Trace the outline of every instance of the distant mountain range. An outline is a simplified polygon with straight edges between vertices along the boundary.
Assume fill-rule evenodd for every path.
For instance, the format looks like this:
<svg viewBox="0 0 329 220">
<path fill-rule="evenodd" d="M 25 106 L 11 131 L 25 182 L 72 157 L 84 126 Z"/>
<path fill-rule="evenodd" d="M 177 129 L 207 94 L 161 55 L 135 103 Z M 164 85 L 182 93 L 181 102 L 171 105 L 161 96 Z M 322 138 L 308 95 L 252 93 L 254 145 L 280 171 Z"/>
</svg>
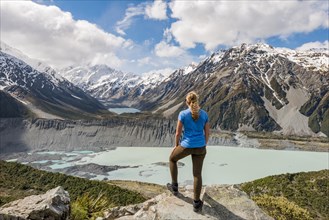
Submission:
<svg viewBox="0 0 329 220">
<path fill-rule="evenodd" d="M 51 68 L 39 62 L 35 62 L 24 55 L 19 56 L 32 64 L 30 65 L 22 60 L 6 53 L 11 51 L 18 52 L 14 50 L 10 50 L 9 46 L 2 44 L 0 54 L 0 90 L 3 104 L 9 108 L 5 111 L 2 107 L 1 117 L 10 117 L 12 109 L 7 106 L 23 106 L 27 109 L 23 111 L 17 111 L 16 117 L 19 112 L 24 112 L 23 116 L 29 111 L 33 113 L 38 117 L 45 118 L 68 118 L 75 119 L 89 117 L 93 117 L 97 114 L 101 114 L 107 111 L 105 107 L 96 99 L 86 93 L 81 89 L 59 75 Z"/>
<path fill-rule="evenodd" d="M 184 103 L 185 97 L 188 91 L 195 90 L 200 94 L 202 107 L 209 113 L 212 127 L 216 129 L 231 130 L 281 131 L 286 134 L 313 135 L 320 132 L 329 136 L 329 95 L 328 91 L 329 75 L 328 71 L 329 53 L 326 49 L 299 51 L 272 47 L 265 44 L 256 44 L 252 45 L 242 44 L 242 45 L 215 53 L 198 64 L 177 70 L 168 76 L 154 76 L 152 81 L 148 78 L 116 71 L 105 66 L 96 66 L 82 69 L 77 67 L 60 73 L 73 82 L 78 81 L 82 83 L 81 87 L 98 99 L 111 104 L 129 106 L 162 115 L 167 118 L 175 119 L 180 111 L 186 107 Z M 97 80 L 92 80 L 95 75 Z"/>
<path fill-rule="evenodd" d="M 298 51 L 272 47 L 265 44 L 241 45 L 214 53 L 199 63 L 175 70 L 170 74 L 150 74 L 140 75 L 118 71 L 105 65 L 87 66 L 72 66 L 56 72 L 46 68 L 39 64 L 36 68 L 43 68 L 46 78 L 53 79 L 53 85 L 61 84 L 68 93 L 62 93 L 63 97 L 75 96 L 88 101 L 88 104 L 76 105 L 77 110 L 83 108 L 83 112 L 95 112 L 104 110 L 104 105 L 108 107 L 123 106 L 134 107 L 170 119 L 176 119 L 180 110 L 186 108 L 184 102 L 185 96 L 189 91 L 194 90 L 200 94 L 200 106 L 209 113 L 211 125 L 213 129 L 239 131 L 243 130 L 268 131 L 277 131 L 285 134 L 308 135 L 329 135 L 329 51 L 325 49 Z M 13 95 L 15 87 L 2 71 L 0 77 L 0 85 Z M 24 65 L 18 63 L 17 59 L 1 52 L 1 60 L 15 60 L 15 69 L 25 70 Z M 37 84 L 33 84 L 29 80 L 19 89 L 34 88 Z M 47 86 L 47 98 L 52 92 L 52 86 Z M 75 88 L 71 90 L 80 92 L 73 93 L 67 88 Z M 80 90 L 73 85 L 79 86 Z M 6 66 L 10 63 L 6 61 Z"/>
<path fill-rule="evenodd" d="M 131 106 L 132 104 L 129 100 L 125 100 L 127 96 L 132 93 L 136 93 L 138 96 L 142 96 L 146 91 L 154 88 L 160 84 L 168 75 L 159 73 L 157 74 L 150 73 L 142 75 L 139 75 L 131 73 L 125 73 L 111 68 L 105 65 L 100 65 L 90 66 L 86 66 L 79 66 L 73 67 L 73 66 L 60 70 L 59 74 L 78 86 L 102 102 L 108 107 L 123 106 Z"/>
</svg>

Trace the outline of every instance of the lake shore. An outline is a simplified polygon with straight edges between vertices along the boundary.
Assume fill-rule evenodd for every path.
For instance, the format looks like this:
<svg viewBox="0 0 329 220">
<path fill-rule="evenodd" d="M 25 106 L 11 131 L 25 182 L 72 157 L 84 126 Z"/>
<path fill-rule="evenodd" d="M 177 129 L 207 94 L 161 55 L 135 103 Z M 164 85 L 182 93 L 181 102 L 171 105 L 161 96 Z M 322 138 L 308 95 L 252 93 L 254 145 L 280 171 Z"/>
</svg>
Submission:
<svg viewBox="0 0 329 220">
<path fill-rule="evenodd" d="M 93 151 L 79 151 L 69 152 L 57 151 L 47 152 L 21 153 L 20 156 L 7 161 L 13 161 L 31 166 L 36 168 L 53 172 L 58 172 L 90 179 L 105 180 L 129 180 L 142 181 L 152 183 L 163 184 L 163 181 L 170 179 L 168 163 L 168 158 L 172 148 L 158 147 L 118 147 L 113 150 L 109 150 L 97 152 Z M 324 152 L 314 152 L 290 150 L 280 150 L 217 146 L 207 146 L 207 155 L 204 166 L 204 184 L 237 184 L 270 175 L 281 174 L 289 172 L 315 171 L 328 168 L 328 154 Z M 188 185 L 192 183 L 193 177 L 191 174 L 192 164 L 190 156 L 181 160 L 179 166 L 180 183 L 184 185 Z"/>
<path fill-rule="evenodd" d="M 261 149 L 287 150 L 309 151 L 318 152 L 329 152 L 329 137 L 317 137 L 305 136 L 287 135 L 283 135 L 279 133 L 261 132 L 241 132 L 247 139 L 256 140 L 258 141 L 259 145 L 258 147 Z"/>
</svg>

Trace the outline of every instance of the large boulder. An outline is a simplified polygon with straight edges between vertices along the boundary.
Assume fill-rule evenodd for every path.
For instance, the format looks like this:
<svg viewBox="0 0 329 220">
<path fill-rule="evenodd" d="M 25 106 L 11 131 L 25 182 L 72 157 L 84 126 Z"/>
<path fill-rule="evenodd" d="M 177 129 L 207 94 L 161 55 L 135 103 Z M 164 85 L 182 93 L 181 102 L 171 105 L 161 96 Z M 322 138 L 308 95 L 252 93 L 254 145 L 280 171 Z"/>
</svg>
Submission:
<svg viewBox="0 0 329 220">
<path fill-rule="evenodd" d="M 23 219 L 36 220 L 42 219 L 45 220 L 64 220 L 69 219 L 70 211 L 70 200 L 68 192 L 64 190 L 61 186 L 60 186 L 46 192 L 45 194 L 28 196 L 23 199 L 17 200 L 4 205 L 5 206 L 0 207 L 0 220 L 25 220 Z"/>
<path fill-rule="evenodd" d="M 102 218 L 98 218 L 103 220 L 118 219 L 122 220 L 137 219 L 187 219 L 196 219 L 201 220 L 205 219 L 228 220 L 241 220 L 245 219 L 252 220 L 274 220 L 257 206 L 248 196 L 233 185 L 213 185 L 204 187 L 202 198 L 204 204 L 202 213 L 195 213 L 192 206 L 193 200 L 193 186 L 187 186 L 180 189 L 180 193 L 177 197 L 168 192 L 159 195 L 141 204 L 126 207 L 114 208 Z"/>
</svg>

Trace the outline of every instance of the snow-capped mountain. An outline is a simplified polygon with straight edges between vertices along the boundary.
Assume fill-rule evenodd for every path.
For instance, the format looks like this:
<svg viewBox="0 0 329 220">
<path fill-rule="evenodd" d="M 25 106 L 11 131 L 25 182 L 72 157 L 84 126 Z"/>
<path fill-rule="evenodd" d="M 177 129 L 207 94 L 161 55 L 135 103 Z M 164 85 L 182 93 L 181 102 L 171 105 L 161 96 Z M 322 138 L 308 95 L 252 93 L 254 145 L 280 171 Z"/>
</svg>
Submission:
<svg viewBox="0 0 329 220">
<path fill-rule="evenodd" d="M 176 118 L 180 110 L 186 108 L 184 102 L 185 96 L 189 91 L 194 90 L 200 95 L 200 106 L 209 113 L 210 123 L 213 129 L 234 130 L 278 131 L 287 134 L 310 135 L 329 135 L 329 49 L 301 51 L 296 51 L 283 48 L 274 48 L 266 44 L 243 44 L 232 48 L 214 53 L 197 64 L 193 64 L 173 71 L 169 74 L 151 72 L 140 75 L 118 71 L 105 65 L 68 67 L 60 71 L 60 77 L 53 69 L 42 66 L 43 72 L 37 71 L 22 61 L 1 51 L 0 64 L 2 70 L 0 77 L 0 86 L 8 91 L 17 98 L 28 93 L 31 101 L 36 96 L 44 103 L 51 104 L 52 108 L 58 104 L 78 108 L 87 108 L 86 112 L 94 111 L 94 107 L 102 109 L 101 104 L 75 87 L 75 84 L 108 107 L 121 106 L 128 106 L 162 115 L 167 118 Z M 80 99 L 84 100 L 88 99 L 89 103 L 75 102 Z M 62 100 L 58 96 L 67 97 Z M 69 95 L 72 99 L 68 100 Z"/>
<path fill-rule="evenodd" d="M 0 42 L 0 49 L 2 52 L 10 55 L 25 62 L 25 63 L 29 65 L 35 69 L 40 72 L 44 72 L 50 69 L 51 69 L 48 65 L 40 61 L 41 60 L 34 59 L 28 56 L 19 50 L 10 46 L 5 43 L 1 41 Z"/>
<path fill-rule="evenodd" d="M 105 65 L 96 65 L 92 66 L 82 66 L 70 67 L 60 70 L 59 74 L 89 93 L 94 97 L 101 101 L 108 106 L 123 105 L 132 105 L 134 102 L 130 100 L 126 99 L 128 94 L 135 94 L 132 96 L 141 96 L 146 91 L 154 88 L 162 82 L 169 75 L 167 74 L 157 73 L 151 72 L 140 75 L 129 73 L 125 73 L 113 69 Z"/>
<path fill-rule="evenodd" d="M 213 128 L 228 130 L 280 131 L 287 134 L 297 134 L 310 135 L 321 132 L 329 136 L 329 85 L 328 62 L 329 57 L 328 50 L 320 50 L 298 51 L 277 49 L 265 44 L 257 44 L 251 45 L 244 44 L 213 54 L 197 65 L 195 69 L 187 74 L 182 70 L 177 70 L 156 87 L 145 92 L 138 98 L 134 97 L 136 103 L 133 107 L 158 113 L 170 118 L 176 118 L 179 111 L 185 108 L 184 102 L 185 96 L 189 91 L 194 90 L 200 94 L 202 107 L 209 112 L 211 124 Z M 127 97 L 133 97 L 131 93 Z"/>
<path fill-rule="evenodd" d="M 105 110 L 104 106 L 95 99 L 76 86 L 71 83 L 60 76 L 51 68 L 43 64 L 38 66 L 43 68 L 43 72 L 37 70 L 22 60 L 16 57 L 3 52 L 9 50 L 2 47 L 0 53 L 0 88 L 25 105 L 38 117 L 64 118 L 68 117 L 77 118 L 91 114 L 97 113 Z M 17 50 L 15 51 L 9 48 L 12 51 L 16 52 L 16 55 L 31 62 L 35 61 L 24 55 Z"/>
</svg>

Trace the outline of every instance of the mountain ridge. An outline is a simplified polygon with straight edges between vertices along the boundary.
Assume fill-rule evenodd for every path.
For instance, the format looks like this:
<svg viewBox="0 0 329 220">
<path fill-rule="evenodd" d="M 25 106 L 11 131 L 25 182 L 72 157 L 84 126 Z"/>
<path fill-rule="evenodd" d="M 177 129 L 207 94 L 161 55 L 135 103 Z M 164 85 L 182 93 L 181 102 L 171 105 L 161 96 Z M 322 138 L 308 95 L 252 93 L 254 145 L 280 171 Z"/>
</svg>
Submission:
<svg viewBox="0 0 329 220">
<path fill-rule="evenodd" d="M 178 70 L 171 75 L 169 80 L 160 84 L 156 89 L 150 91 L 139 98 L 140 102 L 132 106 L 139 109 L 162 113 L 165 117 L 176 118 L 179 111 L 185 108 L 184 103 L 185 94 L 192 90 L 197 91 L 201 96 L 200 104 L 210 115 L 212 127 L 227 130 L 239 130 L 245 127 L 258 131 L 280 131 L 286 134 L 305 134 L 312 135 L 324 133 L 328 136 L 327 114 L 328 110 L 327 105 L 319 111 L 322 115 L 315 114 L 315 126 L 310 126 L 312 120 L 308 118 L 305 126 L 298 130 L 290 124 L 278 123 L 283 119 L 275 119 L 270 116 L 271 109 L 265 105 L 264 98 L 278 111 L 284 107 L 292 109 L 294 114 L 302 115 L 300 103 L 288 106 L 290 102 L 295 104 L 295 100 L 287 100 L 287 94 L 292 92 L 289 97 L 296 97 L 295 93 L 305 94 L 306 101 L 313 103 L 313 97 L 319 97 L 320 91 L 325 91 L 323 97 L 327 97 L 327 89 L 329 80 L 328 67 L 320 69 L 307 68 L 292 61 L 286 57 L 276 53 L 270 46 L 261 44 L 249 47 L 244 44 L 239 47 L 235 47 L 211 56 L 200 63 L 194 71 L 185 76 Z M 305 124 L 305 118 L 301 116 L 301 124 Z M 328 53 L 320 55 L 328 58 Z"/>
<path fill-rule="evenodd" d="M 76 110 L 83 109 L 97 117 L 111 107 L 132 107 L 170 119 L 177 119 L 178 112 L 185 108 L 185 94 L 192 90 L 197 91 L 200 95 L 200 106 L 209 113 L 212 129 L 235 131 L 262 131 L 296 135 L 329 136 L 329 108 L 328 104 L 329 96 L 329 60 L 329 50 L 317 50 L 299 51 L 283 48 L 275 48 L 266 44 L 261 43 L 250 45 L 244 44 L 214 53 L 199 63 L 175 70 L 170 74 L 156 74 L 149 73 L 143 76 L 118 71 L 105 65 L 69 67 L 58 72 L 48 67 L 44 68 L 46 77 L 52 82 L 53 86 L 65 82 L 63 87 L 70 88 L 75 86 L 64 79 L 65 77 L 79 86 L 81 91 L 68 89 L 64 96 L 70 98 L 69 104 L 75 103 Z M 0 81 L 0 85 L 17 99 L 27 93 L 34 86 L 33 81 L 26 77 L 34 74 L 23 74 L 19 87 L 3 72 Z M 14 62 L 17 70 L 34 73 L 39 72 L 28 70 L 22 63 Z M 36 92 L 41 99 L 48 101 L 52 94 Z M 81 93 L 92 105 L 86 104 L 82 105 L 78 103 Z M 91 112 L 94 104 L 101 112 Z M 2 53 L 2 61 L 10 59 Z M 55 109 L 55 115 L 63 110 Z M 58 100 L 51 100 L 51 103 L 59 103 Z M 50 109 L 57 108 L 53 104 Z M 3 64 L 3 69 L 9 64 Z M 40 85 L 39 91 L 45 85 Z M 83 117 L 81 114 L 75 118 Z M 13 60 L 18 60 L 11 56 Z M 67 115 L 62 115 L 63 119 Z"/>
<path fill-rule="evenodd" d="M 0 84 L 1 90 L 5 91 L 27 107 L 39 117 L 68 118 L 86 117 L 91 116 L 96 113 L 100 114 L 108 111 L 99 101 L 87 94 L 82 90 L 60 76 L 54 70 L 47 66 L 42 73 L 23 61 L 9 54 L 0 51 L 0 65 L 1 69 L 0 76 Z"/>
</svg>

